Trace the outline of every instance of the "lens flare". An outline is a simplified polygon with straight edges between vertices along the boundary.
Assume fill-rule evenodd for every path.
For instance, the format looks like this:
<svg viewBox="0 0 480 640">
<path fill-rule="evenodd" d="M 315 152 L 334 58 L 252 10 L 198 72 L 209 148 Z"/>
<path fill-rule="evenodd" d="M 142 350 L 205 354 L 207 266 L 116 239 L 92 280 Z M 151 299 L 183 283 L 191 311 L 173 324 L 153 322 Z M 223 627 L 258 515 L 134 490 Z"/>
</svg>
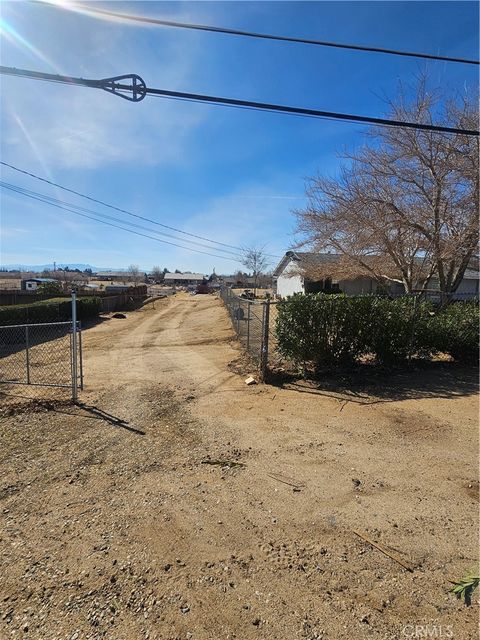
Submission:
<svg viewBox="0 0 480 640">
<path fill-rule="evenodd" d="M 0 36 L 2 36 L 17 48 L 25 52 L 25 50 L 33 55 L 34 59 L 39 59 L 48 65 L 52 69 L 58 73 L 62 73 L 60 69 L 57 65 L 17 31 L 11 24 L 7 22 L 5 18 L 0 17 Z"/>
<path fill-rule="evenodd" d="M 27 128 L 21 118 L 15 112 L 11 111 L 11 116 L 18 126 L 24 137 L 28 145 L 31 149 L 34 156 L 37 160 L 39 164 L 42 168 L 45 175 L 53 182 L 54 178 L 39 149 L 37 145 L 29 133 Z M 55 186 L 54 191 L 57 198 L 62 197 L 60 192 Z"/>
</svg>

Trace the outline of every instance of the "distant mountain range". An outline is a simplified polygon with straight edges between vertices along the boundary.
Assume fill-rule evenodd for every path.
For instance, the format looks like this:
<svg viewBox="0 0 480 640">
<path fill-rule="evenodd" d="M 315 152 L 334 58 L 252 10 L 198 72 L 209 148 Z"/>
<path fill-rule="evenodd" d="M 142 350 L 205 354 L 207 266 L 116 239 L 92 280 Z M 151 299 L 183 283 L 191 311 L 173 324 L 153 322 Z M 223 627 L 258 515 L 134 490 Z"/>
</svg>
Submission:
<svg viewBox="0 0 480 640">
<path fill-rule="evenodd" d="M 98 267 L 83 263 L 56 263 L 56 269 L 63 269 L 67 267 L 72 270 L 78 269 L 82 271 L 86 269 L 90 269 L 94 272 L 115 270 L 116 271 L 128 270 L 110 267 Z M 5 265 L 0 265 L 0 268 L 4 270 L 15 270 L 40 272 L 46 269 L 52 271 L 55 265 L 51 264 L 30 265 L 22 264 L 7 264 Z"/>
</svg>

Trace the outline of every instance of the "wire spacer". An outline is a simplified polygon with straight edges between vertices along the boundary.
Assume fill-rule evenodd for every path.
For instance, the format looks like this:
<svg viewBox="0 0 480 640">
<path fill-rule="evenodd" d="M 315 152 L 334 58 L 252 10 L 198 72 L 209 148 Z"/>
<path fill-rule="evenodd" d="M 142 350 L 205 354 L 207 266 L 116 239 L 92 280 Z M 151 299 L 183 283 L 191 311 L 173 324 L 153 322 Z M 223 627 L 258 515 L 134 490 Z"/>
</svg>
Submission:
<svg viewBox="0 0 480 640">
<path fill-rule="evenodd" d="M 139 102 L 145 98 L 147 91 L 146 85 L 143 79 L 136 74 L 129 74 L 125 75 L 119 76 L 99 80 L 100 87 L 106 91 L 130 101 L 135 102 Z M 121 83 L 121 81 L 131 81 L 130 83 L 126 84 Z M 130 94 L 121 93 L 125 91 L 132 93 Z"/>
</svg>

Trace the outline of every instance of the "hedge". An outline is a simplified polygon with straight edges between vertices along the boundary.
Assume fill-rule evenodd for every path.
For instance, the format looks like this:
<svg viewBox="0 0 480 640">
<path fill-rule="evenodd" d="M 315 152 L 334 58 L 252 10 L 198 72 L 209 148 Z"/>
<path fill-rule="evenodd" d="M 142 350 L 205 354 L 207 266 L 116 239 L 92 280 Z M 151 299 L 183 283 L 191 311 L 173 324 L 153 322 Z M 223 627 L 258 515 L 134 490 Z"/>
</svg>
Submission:
<svg viewBox="0 0 480 640">
<path fill-rule="evenodd" d="M 455 302 L 436 314 L 430 319 L 428 327 L 428 338 L 431 342 L 432 350 L 447 353 L 456 361 L 470 363 L 478 362 L 479 350 L 479 311 L 478 302 L 469 301 L 467 302 Z"/>
<path fill-rule="evenodd" d="M 316 371 L 325 367 L 333 367 L 351 364 L 368 355 L 375 358 L 378 363 L 389 365 L 400 365 L 412 357 L 429 357 L 440 352 L 447 353 L 460 362 L 473 362 L 477 358 L 479 342 L 478 326 L 479 316 L 478 304 L 471 302 L 457 302 L 442 310 L 436 311 L 432 303 L 409 297 L 402 297 L 393 300 L 374 296 L 348 297 L 344 295 L 296 294 L 277 307 L 276 335 L 280 354 L 305 370 L 312 367 Z"/>
<path fill-rule="evenodd" d="M 10 325 L 32 323 L 30 324 L 63 321 L 67 321 L 71 319 L 71 300 L 63 298 L 54 298 L 29 304 L 13 305 L 0 307 L 0 325 Z M 84 320 L 98 316 L 101 309 L 101 300 L 97 297 L 86 297 L 77 299 L 77 316 L 78 320 Z"/>
</svg>

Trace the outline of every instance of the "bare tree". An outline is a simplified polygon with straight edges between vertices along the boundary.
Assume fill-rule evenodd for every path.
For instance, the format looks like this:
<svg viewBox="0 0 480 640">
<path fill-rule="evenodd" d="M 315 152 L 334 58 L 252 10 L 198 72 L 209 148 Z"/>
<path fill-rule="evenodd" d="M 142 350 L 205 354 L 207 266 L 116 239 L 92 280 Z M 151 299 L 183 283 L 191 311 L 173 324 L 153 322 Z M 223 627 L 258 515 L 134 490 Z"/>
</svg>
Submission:
<svg viewBox="0 0 480 640">
<path fill-rule="evenodd" d="M 470 261 L 477 251 L 479 192 L 478 168 L 479 138 L 460 134 L 448 134 L 403 128 L 372 128 L 369 143 L 360 151 L 342 156 L 348 161 L 335 179 L 320 176 L 310 179 L 307 187 L 308 207 L 296 212 L 299 232 L 303 233 L 304 243 L 319 251 L 332 250 L 339 255 L 339 260 L 316 268 L 315 276 L 331 276 L 341 279 L 368 275 L 379 282 L 401 282 L 406 292 L 425 288 L 432 277 L 438 278 L 440 291 L 448 295 L 456 290 Z M 427 92 L 425 77 L 418 81 L 415 99 L 408 102 L 402 89 L 397 99 L 391 106 L 391 118 L 427 123 L 435 121 L 452 127 L 474 129 L 478 127 L 478 111 L 473 102 L 465 97 L 452 101 Z"/>
<path fill-rule="evenodd" d="M 254 294 L 255 296 L 258 283 L 258 276 L 265 271 L 269 265 L 269 261 L 266 253 L 265 252 L 265 246 L 262 247 L 252 247 L 243 249 L 242 258 L 242 263 L 252 274 L 254 278 Z"/>
<path fill-rule="evenodd" d="M 153 266 L 151 273 L 153 277 L 156 282 L 160 282 L 164 280 L 164 271 L 158 266 Z"/>
<path fill-rule="evenodd" d="M 129 279 L 133 282 L 134 286 L 136 287 L 140 281 L 140 270 L 138 265 L 132 264 L 127 269 L 129 275 Z"/>
<path fill-rule="evenodd" d="M 58 268 L 52 275 L 56 280 L 60 282 L 64 291 L 68 292 L 75 284 L 78 274 L 72 271 L 67 268 Z"/>
</svg>

